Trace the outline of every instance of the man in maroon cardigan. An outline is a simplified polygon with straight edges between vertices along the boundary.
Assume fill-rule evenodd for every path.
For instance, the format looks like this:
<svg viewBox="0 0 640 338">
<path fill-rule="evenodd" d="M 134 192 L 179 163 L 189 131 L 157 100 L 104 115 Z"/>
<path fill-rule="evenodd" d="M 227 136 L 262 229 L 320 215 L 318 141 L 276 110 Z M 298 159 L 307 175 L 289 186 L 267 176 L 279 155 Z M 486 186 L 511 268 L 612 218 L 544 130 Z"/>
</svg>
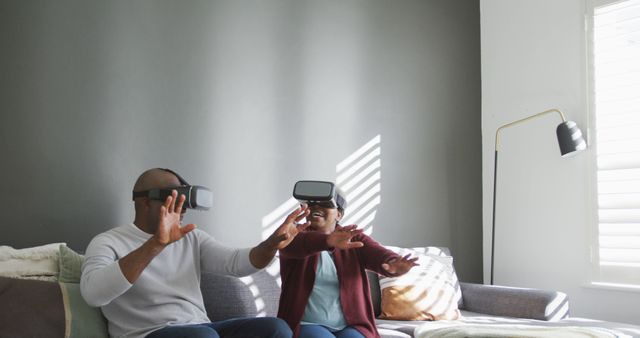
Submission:
<svg viewBox="0 0 640 338">
<path fill-rule="evenodd" d="M 402 257 L 387 249 L 365 234 L 356 225 L 342 226 L 338 224 L 344 213 L 344 198 L 339 198 L 343 205 L 319 202 L 309 204 L 308 227 L 294 238 L 290 245 L 280 250 L 280 261 L 282 285 L 278 316 L 286 321 L 294 332 L 294 337 L 312 338 L 317 337 L 380 337 L 376 329 L 366 270 L 371 270 L 386 276 L 399 276 L 409 271 L 416 263 L 417 258 Z M 337 295 L 332 299 L 326 299 L 332 294 Z"/>
</svg>

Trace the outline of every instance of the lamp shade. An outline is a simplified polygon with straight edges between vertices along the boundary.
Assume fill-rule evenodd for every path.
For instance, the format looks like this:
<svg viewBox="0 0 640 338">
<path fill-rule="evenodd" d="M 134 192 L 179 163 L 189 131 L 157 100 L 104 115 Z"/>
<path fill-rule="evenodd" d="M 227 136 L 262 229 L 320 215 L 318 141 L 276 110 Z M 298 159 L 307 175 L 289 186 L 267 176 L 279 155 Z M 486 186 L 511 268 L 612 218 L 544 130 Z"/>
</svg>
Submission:
<svg viewBox="0 0 640 338">
<path fill-rule="evenodd" d="M 557 126 L 556 132 L 560 149 L 561 155 L 566 156 L 570 155 L 578 151 L 586 150 L 586 143 L 584 139 L 581 131 L 578 127 L 576 123 L 572 121 L 565 121 Z"/>
</svg>

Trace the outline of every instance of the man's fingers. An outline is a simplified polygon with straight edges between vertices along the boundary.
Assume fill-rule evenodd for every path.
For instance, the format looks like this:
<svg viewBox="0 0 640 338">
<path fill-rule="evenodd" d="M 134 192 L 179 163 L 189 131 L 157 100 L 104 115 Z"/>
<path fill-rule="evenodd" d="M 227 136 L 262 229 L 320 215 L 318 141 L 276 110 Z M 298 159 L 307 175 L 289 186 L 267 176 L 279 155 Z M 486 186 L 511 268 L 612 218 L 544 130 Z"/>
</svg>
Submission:
<svg viewBox="0 0 640 338">
<path fill-rule="evenodd" d="M 160 217 L 162 217 L 167 211 L 167 207 L 164 205 L 162 205 L 160 209 Z"/>
<path fill-rule="evenodd" d="M 177 196 L 177 192 L 176 190 L 172 190 L 172 192 L 170 196 L 166 196 L 168 197 L 165 199 L 164 207 L 165 206 L 167 210 L 174 210 L 172 206 L 174 206 L 175 203 L 174 203 Z"/>
<path fill-rule="evenodd" d="M 180 232 L 181 231 L 183 235 L 185 235 L 190 232 L 193 231 L 196 227 L 196 225 L 191 223 L 180 228 Z"/>
<path fill-rule="evenodd" d="M 184 203 L 186 199 L 186 196 L 183 194 L 181 194 L 178 198 L 174 209 L 173 210 L 180 213 L 182 212 L 182 208 Z"/>
</svg>

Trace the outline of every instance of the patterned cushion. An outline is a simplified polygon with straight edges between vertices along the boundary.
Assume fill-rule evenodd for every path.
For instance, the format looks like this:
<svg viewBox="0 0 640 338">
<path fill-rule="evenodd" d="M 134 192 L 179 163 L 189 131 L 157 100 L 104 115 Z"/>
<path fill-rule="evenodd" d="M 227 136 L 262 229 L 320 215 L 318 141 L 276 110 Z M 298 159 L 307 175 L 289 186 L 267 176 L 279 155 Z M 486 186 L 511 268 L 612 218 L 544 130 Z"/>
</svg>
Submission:
<svg viewBox="0 0 640 338">
<path fill-rule="evenodd" d="M 410 253 L 417 258 L 419 266 L 415 267 L 405 275 L 397 277 L 380 277 L 379 281 L 381 292 L 381 319 L 406 320 L 451 320 L 459 318 L 458 301 L 461 296 L 458 280 L 453 269 L 453 257 L 441 255 L 441 252 L 430 252 L 430 248 L 419 248 L 409 249 L 393 247 L 386 247 L 403 256 Z"/>
</svg>

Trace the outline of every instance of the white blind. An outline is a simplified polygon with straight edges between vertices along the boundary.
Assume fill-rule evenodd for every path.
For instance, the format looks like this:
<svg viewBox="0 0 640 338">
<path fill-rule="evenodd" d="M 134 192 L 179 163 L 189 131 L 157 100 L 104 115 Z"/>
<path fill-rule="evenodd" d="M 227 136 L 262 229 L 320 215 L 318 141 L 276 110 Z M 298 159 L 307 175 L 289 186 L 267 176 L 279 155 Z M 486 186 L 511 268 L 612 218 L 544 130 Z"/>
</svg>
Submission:
<svg viewBox="0 0 640 338">
<path fill-rule="evenodd" d="M 627 0 L 601 6 L 594 7 L 593 39 L 595 106 L 595 119 L 597 166 L 598 216 L 598 250 L 600 278 L 602 282 L 640 285 L 640 0 Z"/>
</svg>

